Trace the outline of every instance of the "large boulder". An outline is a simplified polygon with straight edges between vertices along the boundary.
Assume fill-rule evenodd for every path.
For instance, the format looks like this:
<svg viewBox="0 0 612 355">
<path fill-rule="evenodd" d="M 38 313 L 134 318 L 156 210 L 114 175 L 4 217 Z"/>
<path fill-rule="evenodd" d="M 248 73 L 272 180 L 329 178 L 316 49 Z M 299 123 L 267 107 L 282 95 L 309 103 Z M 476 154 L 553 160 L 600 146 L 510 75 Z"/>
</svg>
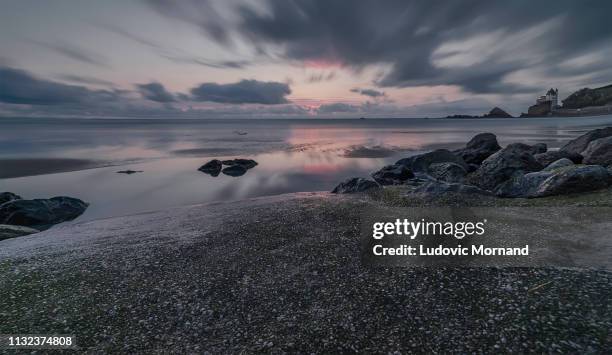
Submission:
<svg viewBox="0 0 612 355">
<path fill-rule="evenodd" d="M 548 151 L 544 153 L 539 154 L 535 154 L 534 157 L 538 162 L 544 166 L 546 166 L 560 159 L 566 158 L 577 164 L 582 162 L 583 158 L 581 154 L 573 153 L 568 151 L 560 150 L 555 151 Z"/>
<path fill-rule="evenodd" d="M 221 160 L 213 159 L 200 167 L 198 170 L 205 173 L 215 177 L 219 175 L 222 169 L 222 164 Z"/>
<path fill-rule="evenodd" d="M 567 143 L 560 150 L 566 151 L 571 153 L 580 154 L 587 149 L 589 143 L 595 140 L 612 136 L 612 127 L 607 127 L 605 128 L 592 130 Z"/>
<path fill-rule="evenodd" d="M 237 159 L 227 160 L 223 160 L 222 163 L 223 165 L 234 166 L 238 165 L 243 167 L 246 169 L 250 169 L 258 165 L 259 164 L 255 161 L 251 159 L 245 159 L 239 158 Z"/>
<path fill-rule="evenodd" d="M 3 192 L 1 193 L 0 194 L 0 205 L 4 204 L 3 203 L 15 200 L 19 200 L 22 199 L 21 196 L 15 194 L 10 192 Z"/>
<path fill-rule="evenodd" d="M 0 205 L 0 224 L 6 224 L 26 226 L 42 229 L 50 227 L 51 225 L 74 219 L 83 213 L 87 208 L 88 204 L 79 199 L 63 196 L 48 199 L 18 200 L 10 201 Z"/>
<path fill-rule="evenodd" d="M 534 172 L 525 174 L 521 171 L 517 171 L 512 177 L 497 186 L 494 191 L 495 195 L 502 197 L 531 197 L 535 195 L 541 183 L 553 175 L 555 174 L 550 171 L 546 171 Z"/>
<path fill-rule="evenodd" d="M 468 164 L 472 164 L 479 165 L 488 157 L 501 149 L 494 134 L 490 133 L 480 133 L 472 138 L 467 144 L 465 148 L 457 150 L 454 153 L 460 157 Z"/>
<path fill-rule="evenodd" d="M 612 165 L 612 136 L 609 137 L 601 138 L 590 142 L 586 149 L 582 152 L 583 158 L 584 156 L 583 163 L 586 164 L 609 166 Z"/>
<path fill-rule="evenodd" d="M 536 154 L 541 154 L 546 152 L 547 150 L 547 145 L 544 143 L 538 143 L 531 146 L 531 153 L 535 155 Z"/>
<path fill-rule="evenodd" d="M 378 171 L 372 174 L 373 179 L 378 183 L 382 185 L 399 185 L 414 177 L 413 173 L 410 169 L 403 165 L 396 164 L 394 165 L 389 165 L 384 167 Z"/>
<path fill-rule="evenodd" d="M 402 159 L 396 162 L 396 165 L 402 165 L 414 172 L 423 172 L 428 173 L 428 169 L 431 164 L 448 162 L 455 163 L 463 167 L 467 171 L 468 167 L 465 161 L 460 157 L 445 149 L 439 149 L 431 152 L 425 153 Z"/>
<path fill-rule="evenodd" d="M 486 190 L 493 190 L 496 186 L 509 179 L 518 171 L 526 172 L 532 172 L 541 170 L 543 166 L 537 162 L 531 153 L 532 148 L 528 145 L 520 143 L 515 143 L 509 145 L 496 153 L 485 159 L 479 169 L 470 175 L 469 180 L 471 183 Z"/>
<path fill-rule="evenodd" d="M 575 193 L 591 191 L 601 189 L 610 185 L 610 175 L 607 169 L 598 165 L 575 165 L 556 170 L 554 175 L 543 181 L 534 195 L 529 197 L 539 197 Z"/>
<path fill-rule="evenodd" d="M 428 169 L 429 174 L 436 179 L 447 182 L 458 183 L 463 181 L 467 173 L 466 169 L 462 166 L 455 163 L 449 162 L 443 163 L 435 163 L 430 165 Z"/>
<path fill-rule="evenodd" d="M 562 158 L 558 160 L 554 162 L 553 162 L 544 168 L 542 171 L 553 171 L 563 167 L 570 166 L 574 165 L 574 161 L 573 163 L 570 159 L 564 158 Z"/>
<path fill-rule="evenodd" d="M 333 189 L 331 193 L 355 193 L 367 191 L 373 189 L 380 188 L 379 184 L 373 181 L 362 178 L 350 178 L 342 182 Z"/>
<path fill-rule="evenodd" d="M 12 225 L 0 224 L 0 240 L 18 237 L 27 235 L 39 232 L 39 230 L 33 228 L 22 226 Z"/>
</svg>

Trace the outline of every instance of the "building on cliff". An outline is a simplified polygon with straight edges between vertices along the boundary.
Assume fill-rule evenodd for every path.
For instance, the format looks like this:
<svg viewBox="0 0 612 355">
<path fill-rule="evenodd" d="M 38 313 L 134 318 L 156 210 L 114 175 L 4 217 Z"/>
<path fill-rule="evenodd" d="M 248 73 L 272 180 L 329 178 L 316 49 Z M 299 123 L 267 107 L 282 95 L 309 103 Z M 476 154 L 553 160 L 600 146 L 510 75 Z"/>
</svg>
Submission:
<svg viewBox="0 0 612 355">
<path fill-rule="evenodd" d="M 522 116 L 546 116 L 550 115 L 559 108 L 558 99 L 559 90 L 551 88 L 546 94 L 541 96 L 536 99 L 536 104 L 529 107 L 527 114 L 523 114 Z"/>
</svg>

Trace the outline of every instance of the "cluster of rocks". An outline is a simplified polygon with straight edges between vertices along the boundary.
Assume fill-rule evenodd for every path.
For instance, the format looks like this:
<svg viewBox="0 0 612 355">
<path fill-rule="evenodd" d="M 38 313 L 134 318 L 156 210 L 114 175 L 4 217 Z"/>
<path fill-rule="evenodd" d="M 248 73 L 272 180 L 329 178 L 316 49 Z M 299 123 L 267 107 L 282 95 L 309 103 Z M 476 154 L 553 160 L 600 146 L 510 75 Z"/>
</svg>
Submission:
<svg viewBox="0 0 612 355">
<path fill-rule="evenodd" d="M 63 196 L 55 197 L 48 199 L 36 199 L 30 200 L 22 199 L 20 196 L 10 192 L 2 192 L 0 195 L 0 240 L 34 233 L 48 228 L 55 224 L 75 219 L 87 209 L 88 204 L 79 199 Z"/>
<path fill-rule="evenodd" d="M 235 177 L 244 175 L 249 169 L 253 168 L 259 164 L 251 159 L 247 159 L 237 158 L 239 159 L 226 160 L 222 160 L 214 159 L 201 166 L 198 170 L 205 173 L 215 177 L 222 173 L 226 175 Z M 223 168 L 224 164 L 227 167 Z"/>
<path fill-rule="evenodd" d="M 498 144 L 496 136 L 491 133 L 481 133 L 472 138 L 464 148 L 453 151 L 442 149 L 401 159 L 392 165 L 386 166 L 372 174 L 373 181 L 361 178 L 351 178 L 339 184 L 332 192 L 339 193 L 348 193 L 359 192 L 380 188 L 386 185 L 413 185 L 412 193 L 435 195 L 451 192 L 458 193 L 493 195 L 500 197 L 516 197 L 531 198 L 584 192 L 605 188 L 612 185 L 612 127 L 590 131 L 571 141 L 558 150 L 548 151 L 546 144 L 541 143 L 533 145 L 514 143 L 503 148 Z"/>
</svg>

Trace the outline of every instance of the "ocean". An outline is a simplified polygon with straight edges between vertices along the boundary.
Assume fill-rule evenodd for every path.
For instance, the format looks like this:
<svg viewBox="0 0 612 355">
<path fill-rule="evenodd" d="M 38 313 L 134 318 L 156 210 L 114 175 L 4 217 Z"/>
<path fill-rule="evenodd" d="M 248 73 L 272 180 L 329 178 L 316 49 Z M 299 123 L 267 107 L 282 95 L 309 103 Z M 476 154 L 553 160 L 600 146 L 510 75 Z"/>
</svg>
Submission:
<svg viewBox="0 0 612 355">
<path fill-rule="evenodd" d="M 553 149 L 588 130 L 612 125 L 612 115 L 605 116 L 570 118 L 458 119 L 251 119 L 186 120 L 182 119 L 84 119 L 50 118 L 0 118 L 0 191 L 11 191 L 25 198 L 46 198 L 61 195 L 76 197 L 90 203 L 90 208 L 77 220 L 80 221 L 159 210 L 169 207 L 232 200 L 302 191 L 329 191 L 342 180 L 354 176 L 366 177 L 384 165 L 405 157 L 436 148 L 460 148 L 476 133 L 491 132 L 496 134 L 501 145 L 516 142 L 531 144 L 543 142 Z M 234 177 L 221 174 L 215 177 L 199 172 L 198 168 L 211 159 L 227 159 L 246 158 L 257 160 L 258 165 L 242 176 Z M 127 169 L 143 171 L 130 175 L 116 173 Z"/>
</svg>

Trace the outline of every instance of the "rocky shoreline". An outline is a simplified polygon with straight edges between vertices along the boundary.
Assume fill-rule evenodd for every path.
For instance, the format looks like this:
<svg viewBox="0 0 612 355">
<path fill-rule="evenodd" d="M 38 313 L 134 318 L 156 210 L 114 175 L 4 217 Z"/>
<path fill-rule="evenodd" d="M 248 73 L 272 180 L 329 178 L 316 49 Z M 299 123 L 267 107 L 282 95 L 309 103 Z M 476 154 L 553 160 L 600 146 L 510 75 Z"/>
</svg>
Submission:
<svg viewBox="0 0 612 355">
<path fill-rule="evenodd" d="M 381 188 L 391 185 L 404 185 L 411 186 L 415 194 L 435 195 L 449 192 L 467 194 L 478 194 L 509 198 L 531 198 L 587 192 L 605 188 L 612 185 L 612 126 L 590 131 L 569 142 L 558 150 L 548 152 L 546 144 L 540 143 L 531 146 L 523 143 L 514 143 L 502 148 L 498 143 L 495 135 L 491 133 L 481 133 L 472 138 L 464 148 L 453 151 L 442 149 L 402 159 L 373 173 L 372 180 L 361 178 L 351 178 L 344 181 L 334 188 L 333 193 L 352 193 Z"/>
</svg>

